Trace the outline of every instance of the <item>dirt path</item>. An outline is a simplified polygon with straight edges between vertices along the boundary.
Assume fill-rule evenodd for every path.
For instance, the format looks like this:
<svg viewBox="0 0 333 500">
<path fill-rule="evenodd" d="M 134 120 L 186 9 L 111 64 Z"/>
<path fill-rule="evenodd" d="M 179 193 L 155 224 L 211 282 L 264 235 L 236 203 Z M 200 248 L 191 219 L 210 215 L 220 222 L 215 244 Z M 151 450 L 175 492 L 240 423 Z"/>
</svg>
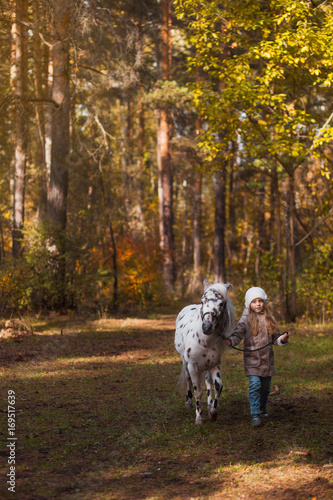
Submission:
<svg viewBox="0 0 333 500">
<path fill-rule="evenodd" d="M 313 362 L 307 349 L 307 337 L 296 332 L 294 336 L 295 348 L 279 359 L 281 395 L 272 398 L 269 419 L 261 429 L 252 429 L 249 424 L 246 379 L 243 373 L 241 354 L 226 352 L 223 399 L 221 413 L 216 423 L 205 422 L 201 427 L 194 426 L 194 414 L 187 412 L 176 386 L 181 363 L 173 345 L 175 316 L 165 315 L 149 319 L 118 319 L 93 322 L 61 317 L 41 319 L 33 325 L 34 334 L 23 333 L 8 336 L 0 342 L 1 386 L 3 396 L 1 434 L 5 443 L 8 436 L 7 391 L 15 391 L 15 479 L 16 495 L 20 500 L 65 499 L 151 500 L 202 499 L 276 499 L 280 500 L 307 499 L 327 500 L 333 498 L 331 448 L 332 387 L 325 376 L 331 369 L 332 331 L 324 332 L 320 338 L 321 345 Z M 3 477 L 8 473 L 8 451 L 4 445 L 0 452 Z M 13 498 L 6 484 L 1 482 L 1 498 Z"/>
</svg>

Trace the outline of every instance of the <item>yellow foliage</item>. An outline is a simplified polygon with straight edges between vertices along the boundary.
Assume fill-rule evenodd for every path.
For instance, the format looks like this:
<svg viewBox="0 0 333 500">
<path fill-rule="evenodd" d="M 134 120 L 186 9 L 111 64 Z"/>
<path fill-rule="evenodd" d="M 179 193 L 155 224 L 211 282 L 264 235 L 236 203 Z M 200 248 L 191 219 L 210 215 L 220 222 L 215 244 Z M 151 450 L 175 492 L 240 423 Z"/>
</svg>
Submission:
<svg viewBox="0 0 333 500">
<path fill-rule="evenodd" d="M 157 244 L 153 241 L 137 240 L 130 236 L 121 239 L 118 245 L 118 261 L 121 293 L 126 301 L 134 302 L 138 302 L 144 305 L 151 302 L 155 303 L 159 301 L 162 277 L 161 272 L 161 253 Z"/>
<path fill-rule="evenodd" d="M 139 240 L 130 235 L 116 238 L 117 242 L 117 272 L 119 291 L 119 298 L 121 302 L 128 304 L 133 304 L 141 306 L 153 303 L 158 303 L 163 292 L 163 280 L 161 272 L 161 253 L 159 248 L 155 241 Z M 113 248 L 108 248 L 94 247 L 90 252 L 89 264 L 81 271 L 85 273 L 98 273 L 100 277 L 99 282 L 99 295 L 103 297 L 104 302 L 112 302 L 113 286 L 113 275 L 114 271 L 113 266 Z"/>
</svg>

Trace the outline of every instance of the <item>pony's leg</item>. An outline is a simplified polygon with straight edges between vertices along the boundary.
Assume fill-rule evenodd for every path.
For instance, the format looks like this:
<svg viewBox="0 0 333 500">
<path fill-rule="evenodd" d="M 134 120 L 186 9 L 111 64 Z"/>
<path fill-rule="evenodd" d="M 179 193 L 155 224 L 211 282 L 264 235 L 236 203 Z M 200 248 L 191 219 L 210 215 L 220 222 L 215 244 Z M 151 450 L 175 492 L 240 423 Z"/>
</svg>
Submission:
<svg viewBox="0 0 333 500">
<path fill-rule="evenodd" d="M 213 399 L 212 388 L 213 380 L 210 371 L 207 371 L 205 378 L 205 380 L 207 391 L 207 401 L 208 411 L 210 408 L 213 404 Z"/>
<path fill-rule="evenodd" d="M 219 403 L 219 399 L 222 391 L 223 386 L 221 376 L 221 366 L 220 364 L 210 370 L 212 379 L 213 379 L 214 385 L 214 393 L 215 391 L 214 400 L 210 405 L 209 403 L 209 409 L 208 413 L 209 419 L 210 421 L 214 421 L 217 419 Z"/>
<path fill-rule="evenodd" d="M 191 409 L 192 407 L 192 400 L 193 396 L 192 389 L 193 389 L 190 375 L 188 370 L 186 366 L 186 398 L 185 407 Z"/>
<path fill-rule="evenodd" d="M 193 387 L 195 400 L 196 402 L 196 413 L 195 424 L 199 425 L 202 424 L 202 415 L 201 404 L 202 390 L 200 378 L 200 373 L 196 371 L 192 364 L 188 365 L 188 369 L 191 379 Z"/>
</svg>

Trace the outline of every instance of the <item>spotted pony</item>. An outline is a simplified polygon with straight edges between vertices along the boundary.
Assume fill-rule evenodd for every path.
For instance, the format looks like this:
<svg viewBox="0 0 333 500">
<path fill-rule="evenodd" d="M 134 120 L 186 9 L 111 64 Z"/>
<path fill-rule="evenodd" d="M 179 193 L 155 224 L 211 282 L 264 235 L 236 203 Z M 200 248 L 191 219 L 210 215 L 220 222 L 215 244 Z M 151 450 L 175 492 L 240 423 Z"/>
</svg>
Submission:
<svg viewBox="0 0 333 500">
<path fill-rule="evenodd" d="M 183 364 L 180 381 L 184 386 L 186 382 L 186 408 L 192 408 L 193 389 L 196 406 L 196 412 L 195 423 L 199 425 L 202 423 L 202 415 L 201 404 L 203 375 L 206 371 L 205 381 L 207 389 L 208 416 L 210 421 L 215 421 L 218 414 L 219 400 L 223 386 L 221 376 L 221 354 L 225 345 L 223 340 L 232 334 L 234 323 L 234 309 L 227 292 L 231 284 L 216 283 L 211 285 L 204 279 L 204 293 L 200 304 L 186 306 L 179 314 L 176 321 L 175 347 L 182 358 Z"/>
</svg>

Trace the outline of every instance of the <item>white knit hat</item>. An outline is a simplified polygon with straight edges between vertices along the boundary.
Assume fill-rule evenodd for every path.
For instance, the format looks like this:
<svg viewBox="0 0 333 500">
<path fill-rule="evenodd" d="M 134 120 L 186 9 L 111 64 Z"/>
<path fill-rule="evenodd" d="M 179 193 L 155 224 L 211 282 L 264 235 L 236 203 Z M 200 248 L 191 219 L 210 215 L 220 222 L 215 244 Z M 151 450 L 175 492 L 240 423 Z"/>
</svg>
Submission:
<svg viewBox="0 0 333 500">
<path fill-rule="evenodd" d="M 255 299 L 259 298 L 263 300 L 265 304 L 267 304 L 269 300 L 267 295 L 263 289 L 259 287 L 250 287 L 252 288 L 248 289 L 245 295 L 245 307 L 249 309 L 251 302 Z"/>
</svg>

